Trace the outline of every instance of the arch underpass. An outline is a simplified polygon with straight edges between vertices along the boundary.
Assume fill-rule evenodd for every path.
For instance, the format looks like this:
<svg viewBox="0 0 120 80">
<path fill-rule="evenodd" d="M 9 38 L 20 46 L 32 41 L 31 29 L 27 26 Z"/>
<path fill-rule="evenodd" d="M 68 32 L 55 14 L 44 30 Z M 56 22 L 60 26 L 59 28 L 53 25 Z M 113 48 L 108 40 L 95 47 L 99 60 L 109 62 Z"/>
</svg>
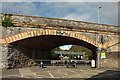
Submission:
<svg viewBox="0 0 120 80">
<path fill-rule="evenodd" d="M 11 50 L 9 51 L 8 55 L 10 55 L 8 56 L 13 55 L 9 60 L 9 63 L 11 63 L 7 65 L 10 65 L 14 63 L 12 62 L 16 62 L 16 64 L 12 66 L 16 67 L 21 67 L 28 66 L 28 64 L 31 65 L 33 65 L 37 59 L 49 60 L 51 57 L 50 51 L 55 48 L 63 45 L 67 45 L 70 44 L 75 45 L 79 45 L 87 48 L 93 51 L 95 56 L 96 54 L 96 48 L 98 48 L 93 45 L 89 43 L 82 40 L 66 36 L 56 35 L 40 35 L 42 36 L 31 37 L 20 40 L 10 43 L 9 44 L 9 48 L 13 49 L 15 50 Z M 25 60 L 28 63 L 24 63 Z M 15 47 L 13 48 L 10 47 Z M 9 52 L 12 51 L 14 52 Z M 12 68 L 14 67 L 10 67 Z"/>
<path fill-rule="evenodd" d="M 73 45 L 79 45 L 87 48 L 93 51 L 93 54 L 94 52 L 96 57 L 96 52 L 98 48 L 104 48 L 112 45 L 116 43 L 116 40 L 114 40 L 103 44 L 101 44 L 98 42 L 90 38 L 90 35 L 89 37 L 81 34 L 77 32 L 71 31 L 63 31 L 55 30 L 43 29 L 45 30 L 39 29 L 41 30 L 37 30 L 29 31 L 17 34 L 7 37 L 3 39 L 2 40 L 3 44 L 8 44 L 8 55 L 9 59 L 8 61 L 8 65 L 13 65 L 13 67 L 22 67 L 30 65 L 33 65 L 35 63 L 35 59 L 50 59 L 50 50 L 51 50 L 57 47 L 64 45 L 72 44 Z M 112 41 L 112 44 L 110 45 L 110 44 Z"/>
<path fill-rule="evenodd" d="M 44 35 L 40 36 L 32 37 L 20 40 L 12 43 L 13 44 L 26 47 L 35 49 L 46 50 L 51 50 L 57 47 L 64 45 L 72 44 L 75 45 L 79 45 L 87 48 L 95 52 L 95 51 L 97 47 L 96 47 L 93 45 L 89 43 L 82 40 L 81 40 L 74 38 L 65 36 L 55 35 Z"/>
</svg>

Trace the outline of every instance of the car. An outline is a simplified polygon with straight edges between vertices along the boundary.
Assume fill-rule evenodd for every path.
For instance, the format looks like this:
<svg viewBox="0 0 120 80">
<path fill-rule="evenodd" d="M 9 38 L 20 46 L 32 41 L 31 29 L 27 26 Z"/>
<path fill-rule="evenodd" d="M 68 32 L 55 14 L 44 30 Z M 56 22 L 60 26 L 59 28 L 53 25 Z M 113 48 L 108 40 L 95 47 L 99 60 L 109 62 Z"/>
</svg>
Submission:
<svg viewBox="0 0 120 80">
<path fill-rule="evenodd" d="M 75 68 L 76 66 L 76 65 L 75 61 L 72 60 L 66 63 L 66 67 L 69 68 L 71 66 Z"/>
</svg>

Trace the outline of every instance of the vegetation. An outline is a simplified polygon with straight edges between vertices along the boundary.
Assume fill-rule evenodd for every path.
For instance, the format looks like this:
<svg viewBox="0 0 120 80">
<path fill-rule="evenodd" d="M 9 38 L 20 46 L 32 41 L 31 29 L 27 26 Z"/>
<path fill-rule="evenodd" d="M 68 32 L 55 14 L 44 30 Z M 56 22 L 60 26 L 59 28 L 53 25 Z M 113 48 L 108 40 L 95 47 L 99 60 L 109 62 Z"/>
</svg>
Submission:
<svg viewBox="0 0 120 80">
<path fill-rule="evenodd" d="M 58 55 L 53 52 L 55 51 L 51 51 L 51 60 L 55 60 L 60 58 L 59 57 Z"/>
<path fill-rule="evenodd" d="M 15 25 L 12 23 L 11 16 L 13 15 L 9 14 L 4 14 L 4 20 L 2 22 L 2 26 L 5 27 L 10 27 Z"/>
<path fill-rule="evenodd" d="M 74 46 L 70 49 L 70 51 L 75 52 L 85 52 L 85 55 L 91 56 L 93 52 L 90 50 L 84 47 L 76 45 L 72 45 Z"/>
<path fill-rule="evenodd" d="M 88 56 L 88 59 L 94 59 L 95 58 L 95 54 L 90 50 L 84 47 L 77 45 L 73 45 L 71 49 L 67 51 L 76 52 L 85 52 L 84 55 Z M 62 51 L 59 47 L 57 48 L 55 48 L 54 51 Z M 71 56 L 70 54 L 69 56 Z"/>
</svg>

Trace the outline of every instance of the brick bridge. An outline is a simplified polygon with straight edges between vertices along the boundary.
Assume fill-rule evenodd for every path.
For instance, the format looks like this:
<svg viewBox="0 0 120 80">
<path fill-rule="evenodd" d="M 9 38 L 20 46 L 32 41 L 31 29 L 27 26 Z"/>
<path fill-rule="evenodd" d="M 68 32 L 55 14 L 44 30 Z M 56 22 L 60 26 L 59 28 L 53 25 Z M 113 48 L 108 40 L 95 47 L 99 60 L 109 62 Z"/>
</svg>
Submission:
<svg viewBox="0 0 120 80">
<path fill-rule="evenodd" d="M 34 65 L 34 59 L 42 59 L 49 58 L 49 51 L 59 46 L 64 45 L 70 44 L 83 46 L 93 51 L 95 55 L 100 53 L 102 52 L 106 52 L 107 54 L 107 58 L 105 59 L 101 59 L 99 65 L 100 67 L 115 68 L 120 68 L 119 65 L 119 57 L 120 52 L 119 48 L 120 44 L 120 35 L 119 37 L 120 27 L 118 26 L 116 26 L 101 24 L 92 23 L 79 21 L 70 20 L 62 19 L 50 18 L 42 17 L 30 16 L 24 15 L 10 14 L 2 13 L 0 14 L 1 18 L 1 22 L 5 20 L 5 18 L 9 17 L 14 25 L 15 26 L 6 27 L 2 26 L 0 27 L 2 36 L 0 39 L 0 41 L 2 52 L 2 62 L 1 67 L 4 68 L 8 68 L 9 66 L 18 67 L 24 67 L 25 65 L 27 66 Z M 97 59 L 99 57 L 98 55 Z M 114 63 L 109 63 L 112 62 Z"/>
</svg>

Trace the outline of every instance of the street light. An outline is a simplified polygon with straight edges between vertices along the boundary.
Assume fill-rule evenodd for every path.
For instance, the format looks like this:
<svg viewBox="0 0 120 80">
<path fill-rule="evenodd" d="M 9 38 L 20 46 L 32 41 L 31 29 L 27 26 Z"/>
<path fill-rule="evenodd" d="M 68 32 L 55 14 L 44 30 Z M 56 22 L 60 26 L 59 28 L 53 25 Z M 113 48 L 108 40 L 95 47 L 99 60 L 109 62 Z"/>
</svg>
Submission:
<svg viewBox="0 0 120 80">
<path fill-rule="evenodd" d="M 100 68 L 100 52 L 98 52 L 97 57 L 97 68 Z M 98 10 L 98 24 L 100 24 L 100 11 L 101 7 L 99 5 Z M 102 48 L 97 48 L 100 49 Z"/>
<path fill-rule="evenodd" d="M 60 30 L 55 32 L 58 34 L 62 34 L 66 33 L 62 30 Z"/>
<path fill-rule="evenodd" d="M 100 22 L 100 9 L 103 7 L 98 7 L 98 25 Z"/>
</svg>

